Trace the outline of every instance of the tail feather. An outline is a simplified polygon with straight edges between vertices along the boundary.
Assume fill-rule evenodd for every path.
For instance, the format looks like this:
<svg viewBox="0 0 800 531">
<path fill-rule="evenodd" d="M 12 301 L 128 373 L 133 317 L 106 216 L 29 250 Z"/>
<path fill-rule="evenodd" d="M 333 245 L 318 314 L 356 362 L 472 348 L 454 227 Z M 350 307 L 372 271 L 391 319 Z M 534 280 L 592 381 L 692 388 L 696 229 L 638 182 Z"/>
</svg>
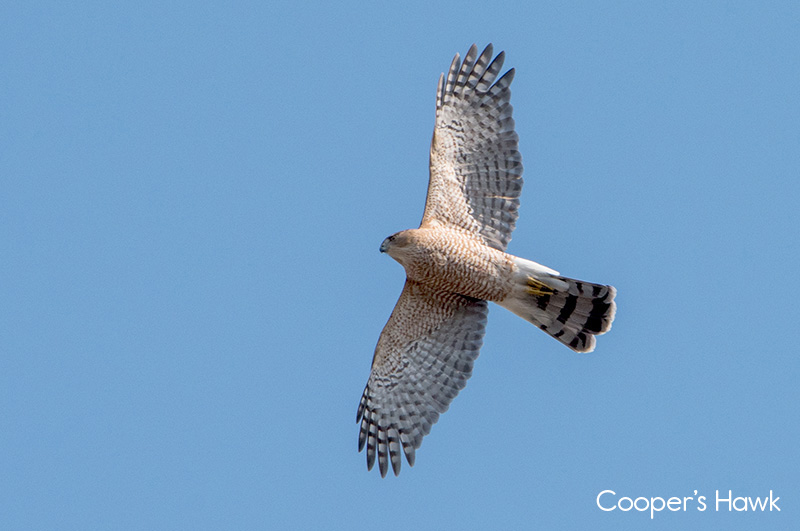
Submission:
<svg viewBox="0 0 800 531">
<path fill-rule="evenodd" d="M 527 260 L 515 258 L 518 271 L 515 276 L 515 286 L 511 293 L 499 304 L 532 323 L 568 347 L 578 352 L 590 352 L 594 350 L 596 341 L 594 336 L 603 334 L 610 329 L 616 312 L 616 305 L 614 301 L 616 290 L 612 286 L 589 283 L 561 276 L 555 271 Z"/>
</svg>

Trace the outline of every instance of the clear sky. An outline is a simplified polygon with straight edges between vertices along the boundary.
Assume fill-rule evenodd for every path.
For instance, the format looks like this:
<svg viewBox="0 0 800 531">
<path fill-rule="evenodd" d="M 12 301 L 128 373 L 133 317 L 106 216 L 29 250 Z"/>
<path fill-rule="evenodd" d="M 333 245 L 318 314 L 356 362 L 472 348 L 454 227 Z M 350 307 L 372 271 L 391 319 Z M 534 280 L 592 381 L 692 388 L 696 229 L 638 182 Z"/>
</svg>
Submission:
<svg viewBox="0 0 800 531">
<path fill-rule="evenodd" d="M 7 3 L 0 10 L 0 528 L 5 530 L 126 529 L 800 529 L 798 265 L 800 258 L 800 5 L 795 2 L 433 2 L 263 2 Z M 437 78 L 457 51 L 463 54 L 473 42 L 507 52 L 507 66 L 517 69 L 512 99 L 525 169 L 520 218 L 508 252 L 541 262 L 573 277 L 617 286 L 618 317 L 593 354 L 578 356 L 516 316 L 492 305 L 485 342 L 471 380 L 398 478 L 366 472 L 364 453 L 357 453 L 356 411 L 377 339 L 403 285 L 403 268 L 377 250 L 386 235 L 418 225 L 424 203 Z M 628 497 L 692 497 L 684 511 L 601 511 L 595 500 L 606 489 L 606 506 Z M 746 497 L 779 496 L 780 513 L 715 510 L 715 491 Z"/>
</svg>

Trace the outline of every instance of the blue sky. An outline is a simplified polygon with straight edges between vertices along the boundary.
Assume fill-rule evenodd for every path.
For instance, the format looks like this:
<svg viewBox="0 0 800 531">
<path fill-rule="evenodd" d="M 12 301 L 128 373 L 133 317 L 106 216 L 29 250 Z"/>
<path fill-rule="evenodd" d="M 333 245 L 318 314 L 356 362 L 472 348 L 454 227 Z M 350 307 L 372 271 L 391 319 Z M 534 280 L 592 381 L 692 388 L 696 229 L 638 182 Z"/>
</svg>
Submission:
<svg viewBox="0 0 800 531">
<path fill-rule="evenodd" d="M 800 335 L 797 323 L 800 201 L 800 7 L 791 2 L 575 3 L 399 2 L 253 2 L 21 3 L 0 8 L 0 421 L 0 526 L 4 529 L 445 529 L 755 529 L 788 529 L 800 523 L 798 391 Z M 524 321 L 494 305 L 473 377 L 397 479 L 367 472 L 357 445 L 356 411 L 377 339 L 403 285 L 403 268 L 377 250 L 384 236 L 419 224 L 424 200 L 437 78 L 455 55 L 474 42 L 507 51 L 507 66 L 516 68 L 512 100 L 526 170 L 519 222 L 508 252 L 544 263 L 570 276 L 617 286 L 618 313 L 613 329 L 590 355 L 576 355 Z M 600 511 L 595 498 L 606 489 L 631 498 L 706 496 L 709 510 L 646 512 Z M 715 511 L 715 491 L 746 497 L 779 496 L 781 513 Z"/>
</svg>

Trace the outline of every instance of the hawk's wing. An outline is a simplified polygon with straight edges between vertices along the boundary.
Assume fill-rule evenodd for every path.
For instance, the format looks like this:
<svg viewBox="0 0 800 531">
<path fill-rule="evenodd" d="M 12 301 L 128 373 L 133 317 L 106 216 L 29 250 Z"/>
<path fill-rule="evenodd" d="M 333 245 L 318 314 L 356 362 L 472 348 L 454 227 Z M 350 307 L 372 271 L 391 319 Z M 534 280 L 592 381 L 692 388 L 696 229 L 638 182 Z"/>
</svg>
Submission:
<svg viewBox="0 0 800 531">
<path fill-rule="evenodd" d="M 434 291 L 408 279 L 402 293 L 379 339 L 375 352 L 371 373 L 357 412 L 357 421 L 360 421 L 359 451 L 367 447 L 367 467 L 371 470 L 377 456 L 381 475 L 385 477 L 390 459 L 395 474 L 400 473 L 402 448 L 410 465 L 414 464 L 415 450 L 441 414 L 447 410 L 451 401 L 465 385 L 482 344 L 488 310 L 486 302 L 454 294 Z"/>
<path fill-rule="evenodd" d="M 421 227 L 442 224 L 461 228 L 479 234 L 490 247 L 505 251 L 518 216 L 519 196 L 523 185 L 521 156 L 518 150 L 518 137 L 514 129 L 509 87 L 515 71 L 509 70 L 495 82 L 504 60 L 503 51 L 491 61 L 493 49 L 491 44 L 478 56 L 474 44 L 461 64 L 458 53 L 454 58 L 446 78 L 442 75 L 439 81 L 436 104 L 436 120 L 430 155 L 430 178 L 425 210 Z"/>
</svg>

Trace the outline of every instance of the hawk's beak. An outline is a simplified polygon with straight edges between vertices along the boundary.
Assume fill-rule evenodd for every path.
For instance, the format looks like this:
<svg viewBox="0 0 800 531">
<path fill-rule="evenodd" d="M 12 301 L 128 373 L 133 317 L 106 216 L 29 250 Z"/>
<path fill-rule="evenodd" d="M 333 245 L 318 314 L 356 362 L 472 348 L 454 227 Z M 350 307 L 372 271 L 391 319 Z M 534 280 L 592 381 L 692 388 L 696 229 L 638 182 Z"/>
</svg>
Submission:
<svg viewBox="0 0 800 531">
<path fill-rule="evenodd" d="M 387 252 L 388 248 L 388 239 L 387 239 L 383 241 L 380 247 L 380 252 L 383 253 Z"/>
</svg>

